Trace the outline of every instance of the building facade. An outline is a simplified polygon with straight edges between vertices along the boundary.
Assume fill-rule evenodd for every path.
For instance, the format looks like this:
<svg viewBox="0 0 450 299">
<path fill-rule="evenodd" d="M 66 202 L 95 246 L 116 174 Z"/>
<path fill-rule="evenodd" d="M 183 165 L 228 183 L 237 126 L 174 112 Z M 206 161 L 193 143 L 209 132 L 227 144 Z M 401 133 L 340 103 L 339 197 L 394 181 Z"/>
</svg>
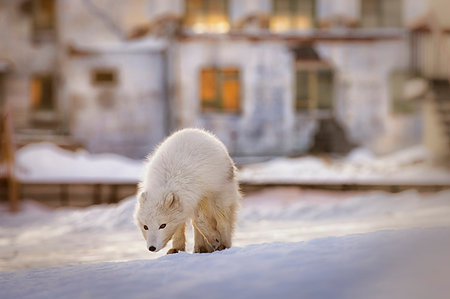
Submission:
<svg viewBox="0 0 450 299">
<path fill-rule="evenodd" d="M 435 27 L 425 22 L 433 12 L 449 8 L 445 1 L 401 0 L 137 0 L 128 1 L 108 0 L 32 0 L 16 1 L 0 0 L 0 35 L 4 42 L 0 46 L 0 61 L 9 67 L 1 77 L 4 99 L 12 113 L 19 141 L 33 139 L 74 140 L 94 152 L 114 152 L 140 159 L 173 130 L 185 127 L 202 127 L 212 131 L 223 140 L 234 156 L 262 156 L 302 154 L 312 149 L 329 152 L 342 152 L 357 144 L 381 153 L 422 142 L 424 129 L 420 98 L 426 93 L 428 79 L 437 77 L 449 80 L 445 69 L 440 74 L 424 56 L 428 38 Z M 443 37 L 447 24 L 441 24 Z"/>
</svg>

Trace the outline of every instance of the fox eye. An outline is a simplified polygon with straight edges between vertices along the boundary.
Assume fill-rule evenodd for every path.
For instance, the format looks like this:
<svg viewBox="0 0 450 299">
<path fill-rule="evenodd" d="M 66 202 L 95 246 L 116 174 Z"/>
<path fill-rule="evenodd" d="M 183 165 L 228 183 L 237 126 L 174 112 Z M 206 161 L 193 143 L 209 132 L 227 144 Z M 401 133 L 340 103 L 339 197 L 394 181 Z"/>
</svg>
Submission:
<svg viewBox="0 0 450 299">
<path fill-rule="evenodd" d="M 160 229 L 164 229 L 166 226 L 166 224 L 161 224 L 159 228 Z"/>
<path fill-rule="evenodd" d="M 146 225 L 143 226 L 144 230 L 148 230 L 148 226 Z"/>
</svg>

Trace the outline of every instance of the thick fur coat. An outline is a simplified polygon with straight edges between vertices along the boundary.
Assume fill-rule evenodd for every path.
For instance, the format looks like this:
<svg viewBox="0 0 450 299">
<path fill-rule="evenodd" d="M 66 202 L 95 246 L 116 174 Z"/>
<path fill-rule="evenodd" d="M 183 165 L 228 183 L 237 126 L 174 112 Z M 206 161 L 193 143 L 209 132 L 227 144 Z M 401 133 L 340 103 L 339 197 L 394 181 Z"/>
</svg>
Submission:
<svg viewBox="0 0 450 299">
<path fill-rule="evenodd" d="M 139 185 L 138 198 L 135 213 L 135 221 L 146 241 L 148 250 L 156 252 L 164 248 L 171 238 L 173 247 L 167 253 L 174 253 L 185 250 L 185 226 L 191 218 L 194 229 L 194 252 L 210 252 L 231 247 L 236 215 L 241 196 L 236 176 L 236 169 L 224 144 L 213 135 L 203 130 L 197 129 L 183 129 L 171 135 L 148 157 L 144 176 Z"/>
</svg>

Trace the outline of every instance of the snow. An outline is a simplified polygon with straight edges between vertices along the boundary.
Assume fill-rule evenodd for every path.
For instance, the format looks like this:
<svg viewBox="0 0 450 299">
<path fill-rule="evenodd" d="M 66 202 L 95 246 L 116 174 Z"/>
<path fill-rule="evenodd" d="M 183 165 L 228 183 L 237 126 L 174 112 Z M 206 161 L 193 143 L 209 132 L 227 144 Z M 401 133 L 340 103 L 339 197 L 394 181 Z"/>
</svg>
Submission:
<svg viewBox="0 0 450 299">
<path fill-rule="evenodd" d="M 388 229 L 401 229 L 443 226 L 450 226 L 450 190 L 432 194 L 420 194 L 414 191 L 391 194 L 380 192 L 356 193 L 342 193 L 299 190 L 295 188 L 275 188 L 247 195 L 242 205 L 233 245 L 240 247 L 256 244 L 279 242 L 299 242 L 321 237 L 338 236 Z M 67 264 L 133 260 L 147 258 L 154 259 L 163 256 L 169 247 L 157 253 L 149 254 L 140 233 L 133 223 L 132 216 L 134 209 L 135 197 L 130 197 L 115 205 L 98 205 L 83 209 L 73 208 L 50 209 L 31 201 L 24 202 L 20 214 L 9 214 L 7 205 L 0 205 L 0 270 L 10 270 Z M 189 228 L 187 250 L 192 251 L 192 230 Z"/>
<path fill-rule="evenodd" d="M 369 150 L 362 148 L 355 149 L 345 158 L 331 160 L 310 156 L 295 158 L 279 158 L 266 162 L 247 165 L 240 172 L 240 181 L 248 183 L 314 183 L 337 184 L 345 183 L 356 184 L 360 183 L 365 184 L 437 184 L 450 185 L 450 171 L 446 168 L 433 165 L 428 152 L 423 146 L 417 146 L 380 157 L 374 156 Z"/>
<path fill-rule="evenodd" d="M 133 183 L 137 181 L 143 172 L 143 162 L 112 154 L 91 154 L 84 150 L 80 150 L 73 152 L 62 149 L 51 143 L 34 143 L 18 150 L 16 157 L 18 166 L 17 177 L 23 182 L 117 182 L 123 183 L 128 182 Z"/>
<path fill-rule="evenodd" d="M 163 257 L 157 260 L 136 260 L 126 262 L 57 267 L 0 273 L 0 283 L 3 298 L 208 298 L 430 298 L 446 298 L 450 289 L 447 279 L 450 273 L 448 263 L 450 244 L 450 228 L 421 230 L 385 231 L 368 234 L 318 239 L 307 242 L 264 244 L 231 249 L 210 254 L 195 254 L 182 253 Z"/>
<path fill-rule="evenodd" d="M 23 201 L 20 214 L 9 214 L 7 204 L 0 204 L 0 298 L 173 298 L 177 297 L 242 298 L 409 298 L 445 298 L 450 290 L 447 280 L 450 274 L 450 191 L 420 193 L 411 190 L 395 194 L 383 192 L 339 192 L 306 190 L 284 187 L 267 189 L 246 195 L 243 201 L 231 249 L 210 254 L 192 254 L 193 242 L 192 227 L 188 228 L 187 252 L 165 256 L 170 244 L 158 253 L 150 253 L 132 219 L 136 198 L 132 196 L 114 205 L 99 205 L 86 208 L 62 208 L 54 210 L 29 200 Z M 430 165 L 425 149 L 419 147 L 378 158 L 365 149 L 357 149 L 344 158 L 329 161 L 313 157 L 291 159 L 283 158 L 243 167 L 240 180 L 250 182 L 406 183 L 450 183 L 448 171 Z M 137 181 L 143 170 L 143 162 L 109 154 L 95 155 L 84 151 L 68 152 L 48 143 L 39 143 L 22 148 L 17 155 L 19 179 L 24 182 L 78 182 L 101 181 L 110 182 Z"/>
<path fill-rule="evenodd" d="M 242 183 L 298 183 L 355 184 L 359 183 L 372 184 L 445 184 L 450 185 L 450 173 L 448 169 L 431 164 L 429 154 L 423 146 L 416 146 L 389 155 L 378 157 L 372 154 L 369 150 L 362 148 L 355 149 L 346 157 L 332 160 L 311 156 L 296 158 L 279 158 L 266 162 L 246 165 L 240 170 L 239 177 Z M 18 167 L 17 176 L 21 182 L 110 182 L 133 183 L 139 180 L 143 172 L 143 161 L 135 160 L 113 154 L 91 154 L 83 150 L 73 152 L 64 150 L 50 143 L 37 143 L 26 146 L 17 152 L 17 159 Z"/>
<path fill-rule="evenodd" d="M 202 297 L 221 298 L 287 297 L 322 298 L 440 298 L 450 290 L 445 280 L 449 275 L 450 223 L 450 191 L 425 194 L 409 191 L 396 194 L 381 192 L 366 192 L 350 193 L 300 190 L 296 188 L 272 188 L 247 195 L 243 201 L 232 249 L 210 254 L 192 254 L 192 229 L 188 230 L 187 253 L 165 256 L 168 247 L 157 253 L 150 253 L 145 247 L 145 242 L 132 221 L 135 197 L 130 197 L 115 205 L 100 205 L 87 208 L 64 208 L 52 210 L 32 201 L 25 201 L 19 214 L 9 214 L 6 205 L 0 205 L 0 278 L 1 298 L 103 298 L 107 297 L 146 298 Z"/>
</svg>

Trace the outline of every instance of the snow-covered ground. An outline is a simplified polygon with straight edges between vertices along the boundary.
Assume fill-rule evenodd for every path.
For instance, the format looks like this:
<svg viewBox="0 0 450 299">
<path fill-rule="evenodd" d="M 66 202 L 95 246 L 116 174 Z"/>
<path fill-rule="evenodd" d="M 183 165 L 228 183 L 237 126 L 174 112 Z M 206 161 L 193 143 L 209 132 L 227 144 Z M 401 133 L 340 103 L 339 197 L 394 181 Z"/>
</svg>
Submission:
<svg viewBox="0 0 450 299">
<path fill-rule="evenodd" d="M 305 242 L 264 244 L 232 249 L 210 254 L 195 254 L 182 253 L 167 256 L 154 260 L 143 259 L 125 262 L 56 267 L 0 274 L 0 283 L 2 298 L 339 298 L 390 298 L 403 299 L 426 298 L 448 298 L 450 287 L 448 283 L 449 271 L 450 228 L 420 230 L 386 231 L 360 235 L 352 235 L 338 238 L 332 237 Z"/>
<path fill-rule="evenodd" d="M 422 194 L 412 191 L 395 194 L 380 192 L 348 193 L 298 190 L 294 188 L 275 188 L 248 195 L 243 202 L 232 249 L 210 254 L 192 254 L 192 230 L 188 231 L 188 253 L 165 256 L 164 252 L 150 253 L 132 221 L 135 197 L 131 197 L 115 205 L 104 205 L 81 209 L 67 208 L 51 210 L 31 201 L 24 202 L 23 211 L 16 215 L 8 214 L 6 206 L 0 206 L 0 277 L 1 298 L 104 298 L 109 297 L 126 298 L 191 298 L 196 297 L 227 298 L 231 297 L 246 298 L 279 296 L 283 298 L 422 298 L 444 298 L 450 289 L 446 279 L 450 273 L 450 190 L 432 194 Z"/>
<path fill-rule="evenodd" d="M 320 237 L 337 236 L 387 229 L 402 229 L 422 227 L 450 226 L 450 191 L 424 195 L 411 191 L 393 195 L 382 192 L 356 193 L 355 194 L 313 191 L 303 191 L 292 188 L 276 188 L 248 195 L 244 200 L 234 240 L 234 245 L 240 247 L 256 244 L 279 242 L 298 242 Z M 137 259 L 153 259 L 164 255 L 166 250 L 150 254 L 147 249 L 140 233 L 132 221 L 135 200 L 133 196 L 115 205 L 101 205 L 83 209 L 69 208 L 51 210 L 31 201 L 24 202 L 21 213 L 16 215 L 8 214 L 6 205 L 0 206 L 0 270 L 9 270 L 57 265 L 71 263 L 85 263 L 109 261 L 121 261 Z M 188 250 L 192 251 L 192 236 L 188 240 Z M 189 229 L 188 234 L 193 235 Z"/>
<path fill-rule="evenodd" d="M 427 151 L 423 146 L 417 146 L 388 155 L 379 157 L 374 156 L 371 152 L 366 149 L 360 148 L 353 150 L 347 157 L 334 159 L 309 156 L 297 158 L 279 158 L 269 161 L 245 166 L 240 172 L 240 182 L 255 183 L 324 183 L 329 184 L 338 183 L 387 184 L 445 184 L 450 185 L 450 172 L 448 168 L 438 166 L 433 164 Z"/>
<path fill-rule="evenodd" d="M 158 253 L 149 252 L 142 237 L 132 221 L 135 198 L 130 197 L 115 205 L 100 205 L 83 209 L 67 208 L 52 210 L 32 201 L 23 201 L 21 213 L 9 214 L 7 205 L 0 205 L 0 298 L 192 298 L 197 297 L 222 298 L 447 298 L 450 291 L 450 191 L 424 194 L 408 191 L 396 194 L 381 192 L 334 192 L 301 190 L 296 188 L 272 188 L 249 194 L 243 200 L 232 249 L 210 254 L 192 254 L 192 229 L 188 230 L 188 252 L 165 256 L 166 249 Z M 448 171 L 430 165 L 422 148 L 417 148 L 394 155 L 378 158 L 359 148 L 344 159 L 328 161 L 314 158 L 280 159 L 244 167 L 241 172 L 241 180 L 253 182 L 332 182 L 450 183 Z M 19 179 L 23 181 L 137 181 L 142 173 L 142 161 L 136 161 L 113 155 L 92 155 L 82 151 L 66 152 L 46 143 L 27 146 L 17 153 Z"/>
</svg>

